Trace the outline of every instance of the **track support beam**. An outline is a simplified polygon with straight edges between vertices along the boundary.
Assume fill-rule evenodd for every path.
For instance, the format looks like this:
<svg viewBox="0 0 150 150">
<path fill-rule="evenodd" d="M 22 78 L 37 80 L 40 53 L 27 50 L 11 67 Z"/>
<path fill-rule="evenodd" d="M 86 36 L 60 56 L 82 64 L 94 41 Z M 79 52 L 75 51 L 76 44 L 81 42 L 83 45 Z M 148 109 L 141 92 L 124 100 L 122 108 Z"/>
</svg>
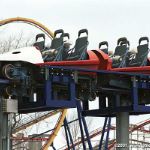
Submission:
<svg viewBox="0 0 150 150">
<path fill-rule="evenodd" d="M 116 119 L 116 150 L 121 150 L 119 149 L 124 150 L 129 150 L 129 113 L 127 112 L 119 112 L 118 114 L 117 112 Z"/>
<path fill-rule="evenodd" d="M 2 106 L 3 100 L 4 99 L 0 98 L 0 150 L 9 150 L 11 149 L 10 134 L 9 136 L 10 132 L 8 131 L 10 131 L 8 125 L 9 127 L 8 122 L 8 114 L 3 112 Z"/>
</svg>

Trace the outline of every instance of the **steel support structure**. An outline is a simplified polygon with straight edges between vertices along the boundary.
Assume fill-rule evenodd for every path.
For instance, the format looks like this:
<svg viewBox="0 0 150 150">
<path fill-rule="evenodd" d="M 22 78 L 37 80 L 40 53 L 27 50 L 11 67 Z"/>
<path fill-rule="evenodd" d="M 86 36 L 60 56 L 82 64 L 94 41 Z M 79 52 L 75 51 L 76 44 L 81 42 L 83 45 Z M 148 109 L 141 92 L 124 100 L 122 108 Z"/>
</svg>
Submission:
<svg viewBox="0 0 150 150">
<path fill-rule="evenodd" d="M 103 149 L 102 148 L 103 140 L 106 128 L 108 117 L 106 117 L 104 123 L 102 132 L 99 146 L 99 150 Z"/>
<path fill-rule="evenodd" d="M 11 127 L 8 122 L 8 120 L 9 114 L 3 112 L 3 99 L 1 96 L 0 101 L 0 150 L 11 150 L 11 146 L 12 146 L 10 138 L 11 136 Z"/>
<path fill-rule="evenodd" d="M 51 146 L 53 149 L 54 150 L 56 150 L 56 147 L 55 149 L 53 142 Z"/>
<path fill-rule="evenodd" d="M 70 129 L 68 125 L 67 119 L 65 117 L 64 122 L 64 126 L 66 138 L 67 143 L 68 147 L 68 150 L 70 150 L 70 142 L 72 146 L 71 150 L 72 149 L 75 150 L 75 147 L 74 146 L 72 137 Z"/>
<path fill-rule="evenodd" d="M 129 113 L 127 112 L 119 112 L 118 114 L 117 112 L 116 119 L 116 149 L 118 150 L 122 149 L 120 150 L 129 150 Z"/>
<path fill-rule="evenodd" d="M 109 136 L 111 124 L 111 118 L 109 116 L 108 120 L 107 131 L 106 137 L 105 146 L 104 145 L 105 150 L 109 149 L 108 148 Z"/>
<path fill-rule="evenodd" d="M 83 127 L 82 123 L 80 110 L 77 109 L 78 111 L 79 125 L 80 127 L 81 137 L 83 148 L 83 150 L 86 150 L 86 147 L 84 135 Z"/>
<path fill-rule="evenodd" d="M 77 109 L 79 121 L 80 128 L 82 141 L 83 143 L 83 149 L 86 150 L 85 138 L 84 137 L 84 132 L 85 130 L 85 134 L 87 139 L 89 149 L 92 150 L 93 149 L 92 146 L 91 141 L 89 135 L 88 129 L 85 118 L 84 117 L 82 114 L 82 110 L 81 103 L 79 100 L 76 100 L 77 105 Z M 83 127 L 84 127 L 84 131 L 83 131 Z"/>
<path fill-rule="evenodd" d="M 68 138 L 67 128 L 65 124 L 64 127 L 66 139 L 68 150 L 70 150 L 70 146 L 69 137 Z"/>
<path fill-rule="evenodd" d="M 104 121 L 103 129 L 102 130 L 102 134 L 100 140 L 100 142 L 98 150 L 104 149 L 105 150 L 109 149 L 108 148 L 109 135 L 111 124 L 111 118 L 110 117 L 106 117 Z M 104 140 L 104 135 L 106 131 L 106 139 Z M 104 141 L 104 143 L 102 142 Z M 102 145 L 104 144 L 104 146 Z"/>
<path fill-rule="evenodd" d="M 53 67 L 55 66 L 48 67 L 44 66 L 46 78 L 43 86 L 43 92 L 45 92 L 44 97 L 44 105 L 37 102 L 38 107 L 33 108 L 34 106 L 30 102 L 30 109 L 23 104 L 21 109 L 27 113 L 31 111 L 31 110 L 36 111 L 56 109 L 65 108 L 70 108 L 77 107 L 80 128 L 83 145 L 83 149 L 86 149 L 85 139 L 84 135 L 85 133 L 88 144 L 90 150 L 92 150 L 92 147 L 86 123 L 84 116 L 110 117 L 116 117 L 117 131 L 117 147 L 121 145 L 123 147 L 127 150 L 129 143 L 129 135 L 128 131 L 129 127 L 129 115 L 133 115 L 150 113 L 150 107 L 146 104 L 150 104 L 148 100 L 143 98 L 142 95 L 143 94 L 139 95 L 138 91 L 146 91 L 150 90 L 150 79 L 148 74 L 139 74 L 127 72 L 122 72 L 95 70 L 83 69 L 62 67 Z M 88 100 L 82 101 L 82 106 L 81 108 L 80 100 L 76 100 L 77 95 L 76 94 L 77 83 L 75 81 L 76 76 L 72 75 L 77 71 L 84 74 L 84 73 L 92 75 L 96 76 L 97 79 L 95 88 L 93 90 L 97 92 L 101 97 L 101 92 L 104 98 L 100 97 L 105 101 L 103 103 L 99 98 L 100 105 L 98 109 L 92 109 L 94 110 L 89 109 L 87 104 Z M 1 128 L 0 133 L 0 150 L 6 149 L 10 149 L 10 145 L 9 136 L 10 134 L 8 124 L 8 114 L 3 113 L 2 108 L 2 97 L 0 100 L 0 121 L 1 119 L 0 128 Z M 69 94 L 67 97 L 59 97 L 59 91 L 55 90 L 53 91 L 55 83 L 57 88 L 63 84 Z M 104 147 L 107 148 L 108 143 L 109 131 L 107 134 L 106 142 Z M 8 84 L 8 82 L 4 80 L 5 81 L 0 81 L 0 83 Z M 106 105 L 106 99 L 108 99 L 108 106 Z M 108 125 L 108 128 L 110 128 L 110 119 Z M 141 101 L 142 97 L 144 101 Z M 43 98 L 42 96 L 39 98 Z"/>
</svg>

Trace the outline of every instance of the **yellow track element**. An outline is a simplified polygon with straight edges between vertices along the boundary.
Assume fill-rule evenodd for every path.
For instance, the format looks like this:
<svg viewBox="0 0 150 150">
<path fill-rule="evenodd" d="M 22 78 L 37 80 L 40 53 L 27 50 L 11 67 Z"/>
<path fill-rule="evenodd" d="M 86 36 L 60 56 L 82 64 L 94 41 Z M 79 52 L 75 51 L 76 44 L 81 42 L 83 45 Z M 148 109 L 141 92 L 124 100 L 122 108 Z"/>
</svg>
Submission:
<svg viewBox="0 0 150 150">
<path fill-rule="evenodd" d="M 32 19 L 25 18 L 19 17 L 14 17 L 16 18 L 11 18 L 5 19 L 0 21 L 0 26 L 8 24 L 14 22 L 21 22 L 29 24 L 34 26 L 40 29 L 45 33 L 52 39 L 54 37 L 54 33 L 51 31 L 46 27 L 42 24 Z"/>
<path fill-rule="evenodd" d="M 0 21 L 0 26 L 1 26 L 14 22 L 22 22 L 30 24 L 40 29 L 46 33 L 51 39 L 54 37 L 54 33 L 52 32 L 46 27 L 40 23 L 31 19 L 19 17 L 15 17 L 17 18 L 11 18 L 3 20 Z M 48 148 L 52 143 L 55 138 L 61 127 L 61 125 L 62 125 L 66 115 L 67 111 L 67 109 L 63 109 L 65 110 L 62 110 L 62 112 L 61 116 L 60 116 L 58 121 L 55 127 L 55 129 L 52 134 L 51 134 L 47 143 L 43 146 L 43 150 L 48 150 Z"/>
<path fill-rule="evenodd" d="M 15 134 L 15 133 L 25 129 L 29 127 L 42 121 L 50 117 L 51 117 L 60 112 L 60 110 L 55 110 L 53 111 L 46 113 L 48 114 L 43 114 L 43 115 L 37 118 L 27 122 L 24 124 L 19 125 L 21 126 L 14 128 L 16 129 L 13 129 L 12 133 Z"/>
<path fill-rule="evenodd" d="M 56 126 L 55 125 L 55 130 L 53 132 L 50 136 L 51 138 L 50 137 L 46 144 L 44 144 L 44 147 L 43 145 L 42 150 L 48 150 L 49 146 L 50 146 L 57 135 L 61 127 L 61 125 L 62 125 L 66 115 L 67 111 L 67 109 L 64 109 L 62 112 L 61 116 Z"/>
</svg>

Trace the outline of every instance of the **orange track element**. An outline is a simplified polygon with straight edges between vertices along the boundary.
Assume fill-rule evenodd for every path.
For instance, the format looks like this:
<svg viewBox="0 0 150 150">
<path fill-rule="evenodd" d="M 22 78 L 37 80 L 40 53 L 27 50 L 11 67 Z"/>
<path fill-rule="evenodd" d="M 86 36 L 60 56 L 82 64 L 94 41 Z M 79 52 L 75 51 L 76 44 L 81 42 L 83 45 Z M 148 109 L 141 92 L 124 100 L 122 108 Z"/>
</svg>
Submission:
<svg viewBox="0 0 150 150">
<path fill-rule="evenodd" d="M 50 136 L 50 138 L 49 138 L 47 143 L 43 145 L 45 146 L 42 147 L 42 150 L 48 150 L 49 147 L 52 143 L 54 139 L 57 135 L 62 125 L 66 115 L 67 111 L 67 109 L 64 109 L 62 112 L 62 114 L 56 126 L 54 131 L 53 132 Z"/>
<path fill-rule="evenodd" d="M 44 34 L 45 33 L 52 39 L 54 35 L 52 31 L 51 31 L 46 27 L 42 24 L 32 19 L 20 17 L 14 17 L 16 18 L 11 18 L 5 19 L 0 21 L 0 26 L 8 24 L 14 22 L 21 22 L 25 23 L 30 24 L 42 30 L 43 32 L 44 30 Z"/>
</svg>

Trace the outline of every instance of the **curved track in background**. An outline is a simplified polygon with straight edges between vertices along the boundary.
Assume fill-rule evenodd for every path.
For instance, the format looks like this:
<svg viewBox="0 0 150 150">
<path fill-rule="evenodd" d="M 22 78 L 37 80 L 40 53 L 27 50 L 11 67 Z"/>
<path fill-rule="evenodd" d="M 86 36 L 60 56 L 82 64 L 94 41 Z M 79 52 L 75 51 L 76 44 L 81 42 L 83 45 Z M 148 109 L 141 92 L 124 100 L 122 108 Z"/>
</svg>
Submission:
<svg viewBox="0 0 150 150">
<path fill-rule="evenodd" d="M 5 19 L 0 21 L 0 26 L 2 26 L 10 23 L 17 22 L 21 22 L 29 24 L 38 28 L 44 32 L 49 38 L 53 39 L 54 35 L 52 31 L 51 31 L 46 27 L 42 24 L 32 19 L 20 17 L 14 17 L 16 18 L 11 18 Z M 45 143 L 42 149 L 45 150 L 49 149 L 48 148 L 52 143 L 55 138 L 61 127 L 61 125 L 62 125 L 66 115 L 67 111 L 67 109 L 63 109 L 65 110 L 61 110 L 61 114 L 56 125 L 55 124 L 55 129 L 51 135 L 50 136 L 47 142 L 48 143 Z"/>
<path fill-rule="evenodd" d="M 2 26 L 10 23 L 17 22 L 21 22 L 29 24 L 36 27 L 37 28 L 38 28 L 48 35 L 48 37 L 50 37 L 52 39 L 54 35 L 52 31 L 51 31 L 46 27 L 42 24 L 32 19 L 20 17 L 14 17 L 16 18 L 11 18 L 5 19 L 0 21 L 0 26 Z"/>
</svg>

